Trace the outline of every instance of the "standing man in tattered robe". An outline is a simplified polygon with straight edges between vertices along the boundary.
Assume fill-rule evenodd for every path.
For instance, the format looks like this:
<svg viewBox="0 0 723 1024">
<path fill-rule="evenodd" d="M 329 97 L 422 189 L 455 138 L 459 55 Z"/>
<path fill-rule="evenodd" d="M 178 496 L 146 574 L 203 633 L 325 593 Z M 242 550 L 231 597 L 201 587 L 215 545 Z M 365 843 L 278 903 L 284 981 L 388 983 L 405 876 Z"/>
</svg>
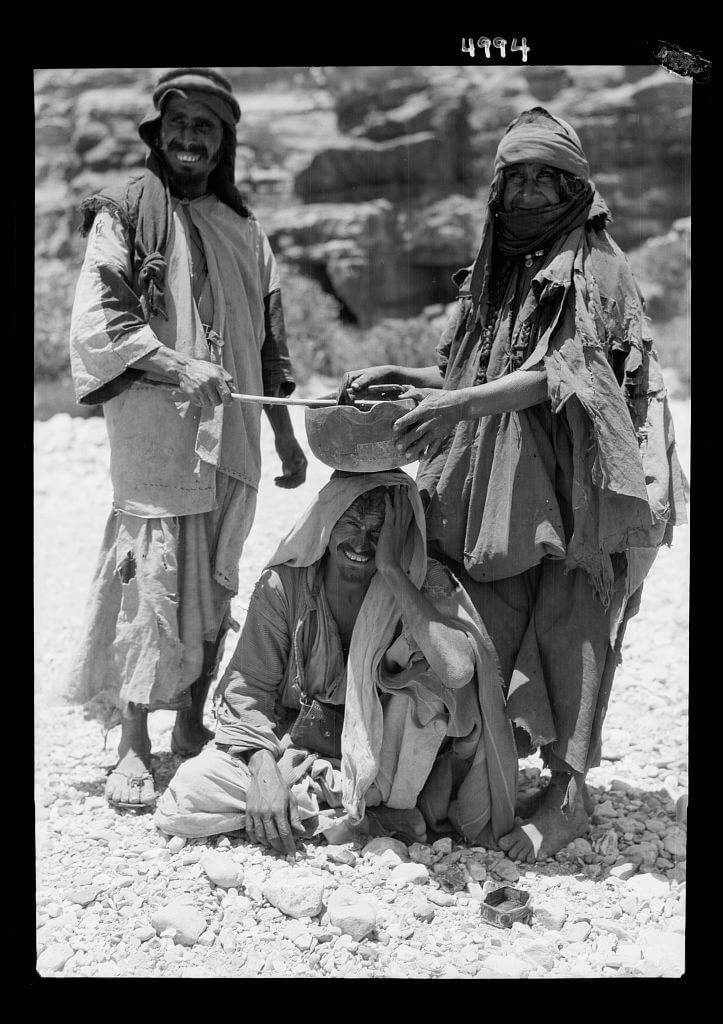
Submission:
<svg viewBox="0 0 723 1024">
<path fill-rule="evenodd" d="M 153 806 L 156 796 L 151 768 L 147 713 L 157 709 L 177 710 L 171 750 L 184 757 L 197 753 L 212 735 L 202 723 L 204 704 L 231 620 L 230 603 L 238 588 L 238 564 L 254 518 L 261 469 L 259 405 L 231 400 L 232 389 L 258 395 L 288 396 L 295 388 L 285 335 L 277 267 L 267 239 L 233 183 L 239 106 L 225 77 L 209 68 L 179 68 L 162 75 L 153 94 L 154 109 L 138 129 L 149 150 L 145 172 L 122 186 L 85 199 L 82 208 L 88 244 L 74 303 L 70 342 L 72 371 L 78 403 L 103 405 L 110 443 L 113 502 L 92 587 L 84 636 L 69 679 L 67 696 L 110 727 L 121 722 L 119 760 L 106 782 L 106 796 L 114 806 Z M 286 407 L 267 408 L 283 470 L 276 484 L 294 488 L 305 481 L 306 459 L 294 435 Z"/>
</svg>

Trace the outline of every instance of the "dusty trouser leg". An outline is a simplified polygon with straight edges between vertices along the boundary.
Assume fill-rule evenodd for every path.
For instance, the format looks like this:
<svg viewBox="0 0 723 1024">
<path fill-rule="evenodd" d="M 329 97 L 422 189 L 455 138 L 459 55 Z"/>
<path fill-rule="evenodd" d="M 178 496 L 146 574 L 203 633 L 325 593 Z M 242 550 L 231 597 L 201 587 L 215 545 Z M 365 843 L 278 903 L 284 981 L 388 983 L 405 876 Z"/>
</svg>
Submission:
<svg viewBox="0 0 723 1024">
<path fill-rule="evenodd" d="M 495 647 L 506 692 L 511 680 L 517 655 L 523 640 L 532 610 L 539 567 L 511 578 L 485 583 L 473 579 L 461 564 L 447 557 L 430 546 L 430 555 L 447 565 L 460 581 L 470 597 Z M 516 747 L 520 759 L 529 756 L 535 749 L 528 733 L 513 724 Z"/>
<path fill-rule="evenodd" d="M 246 795 L 250 781 L 249 769 L 243 761 L 210 744 L 197 756 L 182 763 L 157 803 L 153 821 L 164 833 L 191 838 L 215 835 L 245 828 Z"/>
<path fill-rule="evenodd" d="M 182 756 L 191 756 L 199 752 L 214 735 L 203 725 L 203 713 L 208 693 L 222 655 L 225 636 L 233 622 L 230 613 L 230 603 L 238 589 L 238 567 L 244 544 L 252 526 L 256 504 L 256 490 L 219 472 L 216 478 L 217 508 L 208 513 L 183 517 L 180 521 L 178 560 L 179 596 L 178 623 L 183 649 L 182 684 L 189 688 L 190 702 L 178 712 L 172 738 L 172 751 Z"/>
<path fill-rule="evenodd" d="M 581 580 L 571 592 L 567 586 L 563 562 L 547 559 L 542 564 L 514 577 L 486 583 L 477 582 L 458 564 L 446 560 L 467 590 L 495 646 L 508 699 L 507 713 L 513 722 L 518 756 L 526 757 L 539 747 L 548 751 L 558 736 L 555 709 L 561 703 L 550 699 L 555 687 L 549 687 L 550 663 L 543 665 L 538 629 L 541 625 L 548 650 L 553 652 L 567 643 L 559 630 L 569 617 L 579 597 L 587 615 L 593 594 L 584 574 L 577 573 Z M 537 811 L 549 794 L 544 789 L 533 794 L 530 799 L 517 801 L 516 814 L 526 819 Z M 598 656 L 605 660 L 608 620 L 606 616 L 603 637 L 598 636 Z M 567 665 L 557 679 L 563 680 L 580 675 L 579 664 L 576 670 Z M 570 780 L 555 779 L 557 791 L 563 785 L 562 803 Z M 563 734 L 575 733 L 569 722 L 575 717 L 567 714 Z M 593 616 L 599 623 L 602 606 L 597 601 L 599 608 L 593 606 Z M 582 779 L 580 783 L 584 802 L 591 803 Z M 543 608 L 542 622 L 535 610 Z M 569 773 L 571 767 L 557 763 Z M 580 656 L 578 644 L 576 658 Z"/>
<path fill-rule="evenodd" d="M 223 625 L 215 642 L 205 642 L 202 672 L 190 688 L 190 706 L 177 712 L 171 739 L 171 749 L 174 754 L 183 757 L 194 757 L 213 737 L 213 732 L 203 724 L 204 710 L 210 687 L 216 675 L 225 637 L 229 625 Z"/>
<path fill-rule="evenodd" d="M 565 574 L 563 564 L 551 561 L 543 563 L 533 617 L 518 655 L 508 697 L 508 714 L 526 727 L 541 745 L 544 761 L 552 771 L 551 784 L 532 816 L 499 841 L 511 858 L 531 861 L 551 856 L 587 829 L 591 804 L 583 786 L 588 769 L 599 763 L 601 731 L 623 635 L 620 629 L 615 647 L 611 643 L 611 611 L 601 603 L 585 573 L 579 570 Z"/>
<path fill-rule="evenodd" d="M 150 764 L 150 743 L 147 727 L 148 710 L 182 707 L 187 700 L 178 685 L 181 654 L 176 627 L 176 561 L 177 521 L 172 519 L 145 519 L 121 513 L 117 518 L 113 550 L 115 568 L 112 584 L 117 596 L 114 606 L 113 667 L 111 678 L 120 688 L 114 696 L 121 722 L 121 735 L 117 763 L 106 782 L 106 796 L 113 805 L 149 806 L 156 800 Z"/>
</svg>

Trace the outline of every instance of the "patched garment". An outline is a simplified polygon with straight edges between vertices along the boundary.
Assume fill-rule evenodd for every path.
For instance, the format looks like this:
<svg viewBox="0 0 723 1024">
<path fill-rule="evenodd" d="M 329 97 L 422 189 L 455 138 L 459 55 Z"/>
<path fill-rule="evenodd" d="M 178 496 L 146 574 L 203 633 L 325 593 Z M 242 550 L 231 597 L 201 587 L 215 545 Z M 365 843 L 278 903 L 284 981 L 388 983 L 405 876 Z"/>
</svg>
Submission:
<svg viewBox="0 0 723 1024">
<path fill-rule="evenodd" d="M 287 359 L 266 351 L 270 328 L 271 297 L 279 294 L 278 270 L 267 239 L 255 219 L 241 217 L 211 194 L 191 201 L 173 201 L 167 261 L 166 317 L 156 314 L 144 319 L 127 230 L 119 217 L 103 209 L 95 217 L 76 294 L 71 331 L 71 363 L 78 401 L 103 402 L 111 446 L 111 471 L 115 507 L 135 515 L 153 517 L 201 513 L 214 508 L 217 470 L 257 489 L 260 477 L 260 404 L 235 402 L 204 411 L 167 387 L 152 383 L 131 365 L 163 344 L 189 357 L 212 361 L 223 366 L 243 393 L 258 394 L 294 390 Z M 193 266 L 194 236 L 200 240 L 205 257 L 206 296 L 194 296 Z M 204 306 L 210 310 L 209 323 L 202 322 Z"/>
<path fill-rule="evenodd" d="M 220 473 L 217 485 L 218 508 L 210 513 L 182 517 L 144 518 L 114 510 L 109 516 L 92 584 L 82 639 L 72 665 L 64 697 L 70 702 L 85 704 L 87 715 L 98 719 L 108 728 L 118 723 L 129 702 L 151 709 L 179 710 L 190 705 L 189 688 L 205 671 L 209 671 L 222 653 L 220 644 L 230 624 L 229 603 L 238 589 L 238 563 L 254 518 L 257 494 L 253 488 Z"/>
<path fill-rule="evenodd" d="M 428 524 L 430 541 L 479 581 L 499 580 L 521 573 L 547 557 L 563 558 L 568 569 L 583 568 L 605 604 L 610 604 L 614 575 L 611 554 L 636 548 L 653 549 L 671 540 L 673 525 L 686 522 L 687 483 L 677 458 L 672 420 L 658 359 L 646 325 L 641 298 L 624 255 L 605 231 L 594 226 L 602 208 L 593 206 L 588 224 L 559 239 L 524 282 L 519 280 L 521 259 L 514 260 L 494 322 L 490 350 L 482 352 L 490 292 L 472 295 L 470 273 L 461 274 L 460 302 L 437 351 L 445 388 L 454 389 L 478 384 L 482 358 L 485 379 L 492 380 L 518 369 L 545 368 L 550 404 L 461 422 L 439 453 L 420 459 L 418 486 L 429 495 Z M 502 273 L 491 253 L 491 239 L 485 238 L 479 259 L 488 260 L 490 275 Z"/>
</svg>

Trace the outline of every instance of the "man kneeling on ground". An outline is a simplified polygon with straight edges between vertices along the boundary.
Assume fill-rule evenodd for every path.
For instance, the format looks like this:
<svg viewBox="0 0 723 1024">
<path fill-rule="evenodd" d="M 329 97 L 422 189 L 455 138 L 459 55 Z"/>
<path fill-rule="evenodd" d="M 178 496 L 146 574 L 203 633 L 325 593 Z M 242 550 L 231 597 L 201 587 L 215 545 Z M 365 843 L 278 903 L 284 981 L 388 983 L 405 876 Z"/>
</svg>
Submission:
<svg viewBox="0 0 723 1024">
<path fill-rule="evenodd" d="M 426 556 L 424 513 L 415 483 L 405 472 L 398 470 L 371 474 L 334 474 L 275 552 L 255 587 L 240 640 L 216 695 L 218 720 L 215 742 L 181 766 L 156 806 L 155 822 L 164 833 L 199 838 L 245 828 L 249 840 L 292 854 L 295 834 L 310 837 L 343 820 L 364 832 L 396 834 L 410 841 L 427 839 L 426 831 L 459 833 L 468 841 L 491 845 L 513 825 L 517 764 L 511 725 L 505 715 L 501 678 L 492 645 L 465 591 L 447 568 Z"/>
</svg>

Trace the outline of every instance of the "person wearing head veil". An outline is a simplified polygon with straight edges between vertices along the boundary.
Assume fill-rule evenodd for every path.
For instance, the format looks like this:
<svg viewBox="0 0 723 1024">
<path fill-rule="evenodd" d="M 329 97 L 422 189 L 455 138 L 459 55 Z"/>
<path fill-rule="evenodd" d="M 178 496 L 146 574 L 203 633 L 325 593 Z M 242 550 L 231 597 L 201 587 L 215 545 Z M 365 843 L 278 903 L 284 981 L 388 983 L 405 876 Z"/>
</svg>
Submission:
<svg viewBox="0 0 723 1024">
<path fill-rule="evenodd" d="M 77 402 L 102 406 L 110 443 L 113 502 L 91 591 L 84 634 L 68 680 L 66 696 L 109 727 L 121 723 L 119 760 L 106 781 L 106 796 L 113 806 L 143 808 L 155 803 L 147 713 L 161 708 L 178 712 L 170 746 L 179 756 L 195 755 L 212 736 L 203 724 L 203 708 L 230 620 L 230 602 L 238 588 L 238 562 L 253 521 L 260 476 L 260 405 L 232 402 L 230 386 L 255 395 L 285 396 L 295 388 L 284 330 L 278 270 L 267 239 L 233 182 L 239 107 L 226 77 L 210 68 L 176 68 L 162 74 L 153 94 L 153 108 L 138 130 L 148 149 L 145 171 L 123 185 L 87 198 L 81 206 L 87 248 L 73 307 L 70 342 L 71 364 Z M 285 406 L 268 410 L 283 470 L 278 485 L 295 488 L 305 480 L 306 459 L 296 440 Z"/>
<path fill-rule="evenodd" d="M 181 765 L 157 804 L 154 821 L 166 833 L 197 838 L 245 828 L 248 838 L 287 853 L 294 851 L 294 834 L 312 836 L 343 823 L 362 834 L 396 834 L 408 841 L 423 840 L 428 832 L 451 832 L 492 847 L 511 828 L 514 818 L 517 763 L 511 724 L 505 715 L 501 675 L 493 649 L 470 600 L 449 569 L 426 556 L 424 512 L 414 481 L 401 470 L 366 474 L 334 474 L 278 548 L 255 587 L 239 642 L 217 691 L 218 721 L 214 744 Z M 313 706 L 339 727 L 337 749 L 300 730 L 304 709 Z"/>
<path fill-rule="evenodd" d="M 550 856 L 588 828 L 590 801 L 584 783 L 587 771 L 600 763 L 602 726 L 627 622 L 640 606 L 643 581 L 661 544 L 671 542 L 674 525 L 686 522 L 687 483 L 678 462 L 671 416 L 658 359 L 645 319 L 643 300 L 625 257 L 606 230 L 611 214 L 590 178 L 587 160 L 575 130 L 566 122 L 538 106 L 512 121 L 498 147 L 480 248 L 474 264 L 454 275 L 460 297 L 437 349 L 435 365 L 414 369 L 389 365 L 348 372 L 343 383 L 354 391 L 379 382 L 404 383 L 420 404 L 394 424 L 395 440 L 408 458 L 419 457 L 418 484 L 425 502 L 430 552 L 450 566 L 470 596 L 494 644 L 504 677 L 506 705 L 522 757 L 539 748 L 551 775 L 549 787 L 521 811 L 520 821 L 499 843 L 513 858 L 532 861 Z"/>
</svg>

